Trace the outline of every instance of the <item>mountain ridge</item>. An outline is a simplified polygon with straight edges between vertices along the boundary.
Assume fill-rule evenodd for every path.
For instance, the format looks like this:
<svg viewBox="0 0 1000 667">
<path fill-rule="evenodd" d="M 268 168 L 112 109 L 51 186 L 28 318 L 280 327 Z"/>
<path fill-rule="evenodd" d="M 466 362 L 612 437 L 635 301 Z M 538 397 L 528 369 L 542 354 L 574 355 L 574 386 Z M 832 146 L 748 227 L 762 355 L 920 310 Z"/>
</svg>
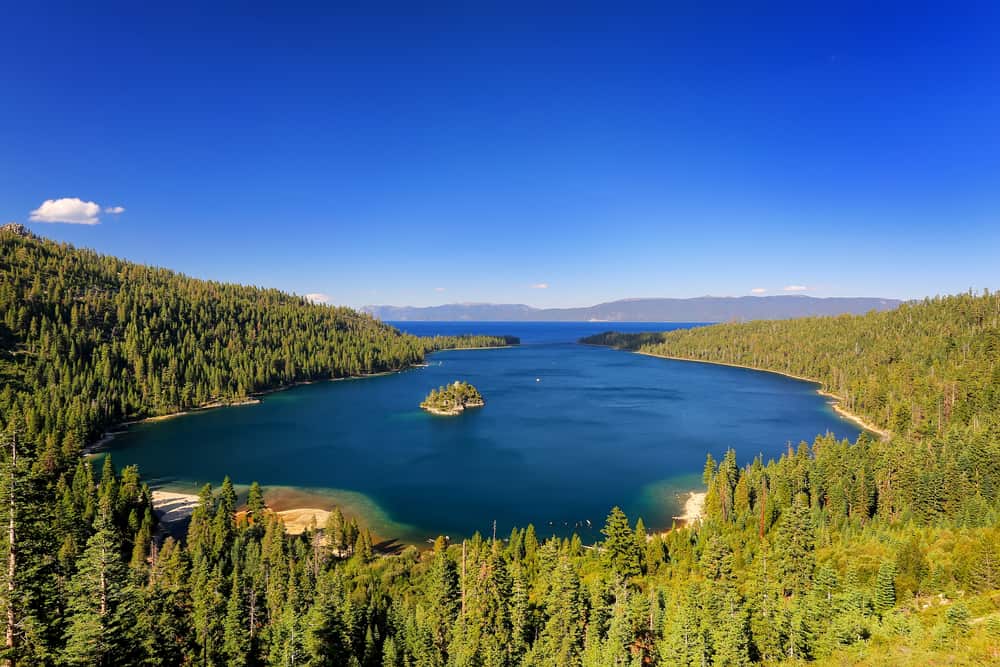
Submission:
<svg viewBox="0 0 1000 667">
<path fill-rule="evenodd" d="M 760 296 L 672 298 L 627 298 L 579 308 L 537 308 L 524 304 L 456 303 L 425 307 L 378 305 L 365 305 L 361 310 L 385 321 L 566 321 L 651 322 L 720 322 L 736 320 L 783 319 L 812 316 L 831 316 L 845 314 L 861 314 L 874 310 L 881 311 L 892 310 L 902 304 L 902 300 L 873 297 L 814 297 L 806 295 Z"/>
</svg>

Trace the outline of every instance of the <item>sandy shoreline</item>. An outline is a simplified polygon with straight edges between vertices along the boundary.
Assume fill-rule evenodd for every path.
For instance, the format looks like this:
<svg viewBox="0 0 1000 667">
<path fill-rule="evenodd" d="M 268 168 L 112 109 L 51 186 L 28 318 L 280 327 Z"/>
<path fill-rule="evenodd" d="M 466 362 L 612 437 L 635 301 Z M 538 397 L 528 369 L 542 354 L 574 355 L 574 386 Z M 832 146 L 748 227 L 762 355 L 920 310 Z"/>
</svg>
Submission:
<svg viewBox="0 0 1000 667">
<path fill-rule="evenodd" d="M 309 529 L 314 519 L 317 527 L 322 529 L 325 525 L 330 514 L 330 511 L 318 508 L 294 508 L 275 512 L 281 519 L 285 526 L 285 532 L 292 535 L 297 535 L 302 533 Z"/>
<path fill-rule="evenodd" d="M 167 491 L 157 489 L 152 491 L 153 510 L 158 520 L 167 533 L 174 535 L 185 530 L 187 523 L 200 501 L 199 495 Z M 287 534 L 296 535 L 306 531 L 315 519 L 315 523 L 320 529 L 324 526 L 330 514 L 329 510 L 319 508 L 301 507 L 278 510 L 271 508 L 282 520 Z"/>
<path fill-rule="evenodd" d="M 186 530 L 192 513 L 199 503 L 199 495 L 156 490 L 152 490 L 152 496 L 153 512 L 159 522 L 161 529 L 166 533 L 179 539 Z"/>
<path fill-rule="evenodd" d="M 859 426 L 865 430 L 878 435 L 884 440 L 890 439 L 890 432 L 874 425 L 843 407 L 843 399 L 825 389 L 818 380 L 785 372 L 726 362 L 712 361 L 696 359 L 638 351 L 634 351 L 635 354 L 652 357 L 692 363 L 699 363 L 724 366 L 774 374 L 819 385 L 815 392 L 831 400 L 830 405 L 839 416 Z"/>
<path fill-rule="evenodd" d="M 704 507 L 707 493 L 700 491 L 690 491 L 688 497 L 685 502 L 683 514 L 672 518 L 683 523 L 684 525 L 690 526 L 700 521 L 704 515 Z"/>
</svg>

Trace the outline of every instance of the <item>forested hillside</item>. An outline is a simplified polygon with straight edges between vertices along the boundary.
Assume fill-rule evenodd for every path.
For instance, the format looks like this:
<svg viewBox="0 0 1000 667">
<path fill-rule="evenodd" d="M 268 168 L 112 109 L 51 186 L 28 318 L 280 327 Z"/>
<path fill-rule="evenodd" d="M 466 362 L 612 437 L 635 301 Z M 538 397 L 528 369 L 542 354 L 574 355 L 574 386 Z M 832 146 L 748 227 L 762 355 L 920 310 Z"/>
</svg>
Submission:
<svg viewBox="0 0 1000 667">
<path fill-rule="evenodd" d="M 877 458 L 883 470 L 879 490 L 880 510 L 887 516 L 918 515 L 926 517 L 951 514 L 981 498 L 993 504 L 1000 490 L 1000 293 L 977 295 L 965 294 L 905 304 L 895 311 L 855 316 L 720 325 L 652 334 L 604 334 L 588 338 L 583 342 L 618 346 L 649 354 L 742 365 L 817 379 L 850 410 L 895 435 L 891 442 L 880 444 Z"/>
<path fill-rule="evenodd" d="M 1000 656 L 1000 538 L 997 477 L 996 386 L 996 363 L 976 341 L 997 323 L 995 297 L 958 297 L 904 310 L 907 337 L 863 330 L 885 324 L 880 315 L 857 318 L 857 334 L 879 341 L 880 362 L 930 371 L 915 400 L 923 407 L 949 401 L 948 418 L 914 420 L 890 441 L 839 442 L 823 435 L 774 461 L 756 460 L 741 468 L 734 451 L 705 464 L 706 514 L 702 523 L 655 535 L 614 508 L 596 545 L 538 535 L 531 525 L 497 540 L 475 537 L 452 545 L 440 537 L 432 551 L 408 547 L 396 553 L 336 510 L 327 524 L 290 537 L 254 487 L 242 512 L 232 485 L 204 489 L 185 543 L 157 539 L 149 492 L 133 467 L 116 472 L 107 458 L 99 475 L 79 453 L 82 443 L 115 420 L 244 396 L 256 390 L 301 379 L 396 369 L 420 359 L 430 342 L 404 336 L 372 319 L 267 290 L 203 282 L 35 239 L 0 235 L 3 376 L 0 478 L 0 626 L 7 665 L 355 665 L 363 667 L 478 666 L 742 665 L 816 660 L 833 664 L 987 664 Z M 852 356 L 868 354 L 849 339 L 838 353 L 833 319 L 807 322 L 815 337 L 797 342 L 851 385 Z M 719 349 L 743 347 L 744 326 L 700 330 L 718 338 Z M 935 343 L 942 326 L 955 327 L 957 350 Z M 770 353 L 763 338 L 754 343 L 762 356 L 782 350 L 780 335 Z M 927 331 L 922 355 L 915 348 L 921 330 Z M 906 396 L 902 378 L 891 389 Z"/>
<path fill-rule="evenodd" d="M 900 305 L 896 310 L 856 316 L 823 317 L 717 325 L 659 333 L 637 334 L 607 333 L 585 339 L 586 343 L 610 345 L 657 355 L 735 364 L 807 377 L 821 382 L 827 390 L 840 398 L 848 410 L 896 433 L 922 438 L 944 435 L 952 425 L 971 426 L 980 431 L 996 425 L 1000 401 L 1000 293 L 956 295 Z"/>
<path fill-rule="evenodd" d="M 12 229 L 0 233 L 0 375 L 3 379 L 0 410 L 22 414 L 26 438 L 43 441 L 47 457 L 74 456 L 84 444 L 110 425 L 129 419 L 242 400 L 254 392 L 308 380 L 354 376 L 401 369 L 422 360 L 426 352 L 454 347 L 483 347 L 517 343 L 516 338 L 487 336 L 416 338 L 350 309 L 311 304 L 304 299 L 275 290 L 192 279 L 171 271 L 141 265 L 33 237 Z"/>
</svg>

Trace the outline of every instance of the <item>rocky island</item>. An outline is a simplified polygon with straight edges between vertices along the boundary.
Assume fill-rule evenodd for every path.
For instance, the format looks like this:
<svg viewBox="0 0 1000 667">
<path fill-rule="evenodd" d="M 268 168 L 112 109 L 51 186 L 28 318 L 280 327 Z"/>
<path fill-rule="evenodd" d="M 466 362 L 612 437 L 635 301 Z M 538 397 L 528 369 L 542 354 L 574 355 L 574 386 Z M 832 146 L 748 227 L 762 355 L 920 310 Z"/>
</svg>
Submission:
<svg viewBox="0 0 1000 667">
<path fill-rule="evenodd" d="M 419 406 L 432 414 L 444 416 L 453 416 L 461 414 L 467 408 L 484 406 L 485 402 L 479 391 L 471 384 L 459 381 L 432 390 Z"/>
</svg>

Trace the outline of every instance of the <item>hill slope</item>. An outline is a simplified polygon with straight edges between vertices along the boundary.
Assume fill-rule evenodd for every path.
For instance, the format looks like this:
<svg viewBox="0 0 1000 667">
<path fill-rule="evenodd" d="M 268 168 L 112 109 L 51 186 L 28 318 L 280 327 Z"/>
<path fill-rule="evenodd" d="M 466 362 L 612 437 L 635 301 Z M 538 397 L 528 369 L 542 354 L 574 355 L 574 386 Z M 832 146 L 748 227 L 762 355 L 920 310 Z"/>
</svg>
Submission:
<svg viewBox="0 0 1000 667">
<path fill-rule="evenodd" d="M 254 392 L 304 381 L 398 370 L 422 360 L 426 351 L 448 347 L 506 345 L 517 341 L 507 337 L 439 337 L 423 339 L 408 335 L 352 309 L 313 304 L 302 298 L 275 290 L 193 279 L 168 270 L 140 265 L 35 237 L 16 225 L 0 229 L 0 377 L 4 382 L 0 409 L 21 411 L 27 418 L 29 438 L 45 434 L 70 453 L 109 425 L 130 418 L 167 413 L 203 405 L 239 401 Z"/>
<path fill-rule="evenodd" d="M 588 343 L 612 345 L 656 355 L 734 364 L 812 378 L 822 383 L 827 390 L 842 398 L 847 409 L 899 434 L 920 436 L 943 435 L 950 425 L 989 424 L 1000 411 L 1000 293 L 979 295 L 964 294 L 904 304 L 894 311 L 855 316 L 725 324 L 654 334 L 603 334 L 583 340 Z"/>
<path fill-rule="evenodd" d="M 327 523 L 290 536 L 257 487 L 251 486 L 243 513 L 228 478 L 218 492 L 203 488 L 184 543 L 155 539 L 151 495 L 134 467 L 116 472 L 108 458 L 98 476 L 74 440 L 111 417 L 171 407 L 171 401 L 240 396 L 258 382 L 395 367 L 444 342 L 414 339 L 351 311 L 314 306 L 274 291 L 209 283 L 14 234 L 0 239 L 1 371 L 0 437 L 0 658 L 21 665 L 129 665 L 252 664 L 589 666 L 782 663 L 867 664 L 991 664 L 1000 653 L 1000 544 L 996 380 L 995 346 L 996 297 L 956 297 L 882 316 L 854 317 L 845 331 L 837 319 L 711 327 L 686 350 L 749 355 L 759 363 L 828 364 L 831 379 L 860 377 L 866 358 L 874 371 L 899 365 L 914 372 L 878 376 L 904 399 L 907 383 L 930 377 L 919 401 L 944 404 L 956 395 L 949 418 L 881 442 L 863 436 L 853 444 L 822 435 L 773 461 L 754 460 L 741 468 L 733 449 L 705 461 L 705 513 L 700 522 L 655 535 L 613 508 L 597 548 L 585 549 L 579 539 L 540 539 L 534 528 L 513 529 L 506 540 L 473 536 L 458 545 L 440 536 L 431 552 L 382 542 L 333 507 Z"/>
</svg>

